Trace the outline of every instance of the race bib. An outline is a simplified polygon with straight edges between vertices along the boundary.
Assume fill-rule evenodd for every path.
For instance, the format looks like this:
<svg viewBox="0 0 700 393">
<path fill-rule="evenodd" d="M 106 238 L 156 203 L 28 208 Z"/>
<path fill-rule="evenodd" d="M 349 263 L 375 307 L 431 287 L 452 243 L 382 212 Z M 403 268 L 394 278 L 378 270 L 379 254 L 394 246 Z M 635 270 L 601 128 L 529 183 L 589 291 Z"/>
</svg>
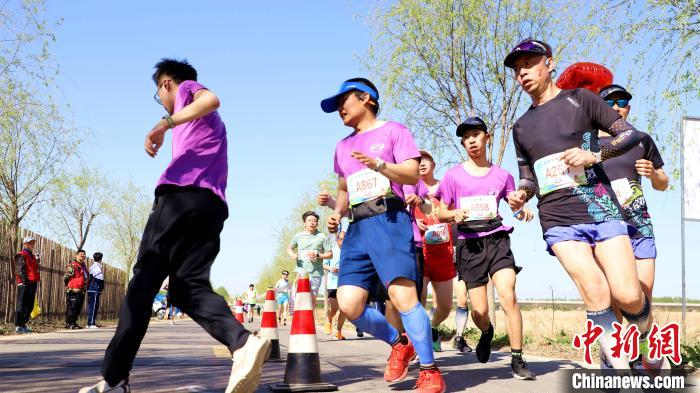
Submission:
<svg viewBox="0 0 700 393">
<path fill-rule="evenodd" d="M 622 178 L 611 182 L 611 185 L 615 193 L 619 203 L 624 207 L 628 206 L 632 202 L 633 198 L 634 192 L 631 187 L 629 182 L 626 178 Z"/>
<path fill-rule="evenodd" d="M 537 160 L 534 164 L 534 169 L 538 180 L 540 195 L 542 196 L 559 189 L 568 188 L 580 185 L 586 185 L 587 181 L 584 168 L 583 166 L 570 167 L 564 163 L 564 161 L 559 158 L 563 153 L 555 153 Z"/>
<path fill-rule="evenodd" d="M 429 225 L 425 233 L 425 244 L 440 244 L 447 243 L 450 238 L 450 230 L 449 225 L 442 223 L 441 224 Z"/>
<path fill-rule="evenodd" d="M 468 210 L 468 217 L 466 221 L 489 219 L 497 217 L 498 212 L 496 196 L 492 195 L 485 195 L 481 196 L 469 196 L 460 198 L 460 208 Z"/>
<path fill-rule="evenodd" d="M 298 259 L 306 262 L 311 262 L 316 260 L 317 258 L 318 252 L 314 250 L 299 250 L 298 253 Z"/>
<path fill-rule="evenodd" d="M 352 206 L 381 197 L 391 195 L 391 185 L 389 179 L 380 173 L 367 168 L 351 175 L 347 179 L 347 186 L 349 194 L 349 203 Z"/>
</svg>

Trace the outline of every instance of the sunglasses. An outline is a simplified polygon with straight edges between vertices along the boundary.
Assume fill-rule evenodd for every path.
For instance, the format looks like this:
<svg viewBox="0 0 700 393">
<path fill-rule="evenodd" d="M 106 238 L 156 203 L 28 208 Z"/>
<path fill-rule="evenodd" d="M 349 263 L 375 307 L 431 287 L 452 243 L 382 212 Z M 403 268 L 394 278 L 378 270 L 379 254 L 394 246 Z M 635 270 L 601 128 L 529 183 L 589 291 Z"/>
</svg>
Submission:
<svg viewBox="0 0 700 393">
<path fill-rule="evenodd" d="M 606 100 L 607 104 L 611 107 L 615 107 L 616 103 L 619 108 L 624 108 L 628 106 L 629 102 L 629 100 L 624 99 L 620 99 L 618 100 Z"/>
<path fill-rule="evenodd" d="M 527 41 L 520 44 L 515 47 L 512 52 L 519 51 L 537 52 L 545 55 L 552 56 L 550 50 L 540 43 L 536 41 L 532 40 L 533 41 Z"/>
</svg>

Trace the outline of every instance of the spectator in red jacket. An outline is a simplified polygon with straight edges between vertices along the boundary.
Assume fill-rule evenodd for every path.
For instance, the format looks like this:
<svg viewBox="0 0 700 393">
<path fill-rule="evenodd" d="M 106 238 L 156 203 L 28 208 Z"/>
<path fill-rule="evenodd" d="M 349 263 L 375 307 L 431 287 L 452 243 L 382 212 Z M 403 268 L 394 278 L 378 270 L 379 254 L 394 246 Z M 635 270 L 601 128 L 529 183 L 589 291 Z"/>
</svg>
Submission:
<svg viewBox="0 0 700 393">
<path fill-rule="evenodd" d="M 30 236 L 23 239 L 23 249 L 15 255 L 17 291 L 16 316 L 15 324 L 16 326 L 15 332 L 22 334 L 31 332 L 31 329 L 26 326 L 33 308 L 39 279 L 38 256 L 35 256 L 33 252 L 35 244 L 35 239 Z"/>
<path fill-rule="evenodd" d="M 85 250 L 78 250 L 73 260 L 69 262 L 64 278 L 64 282 L 66 286 L 66 323 L 65 328 L 70 329 L 83 329 L 77 324 L 77 320 L 84 302 L 87 283 L 87 271 L 85 263 L 86 255 Z"/>
</svg>

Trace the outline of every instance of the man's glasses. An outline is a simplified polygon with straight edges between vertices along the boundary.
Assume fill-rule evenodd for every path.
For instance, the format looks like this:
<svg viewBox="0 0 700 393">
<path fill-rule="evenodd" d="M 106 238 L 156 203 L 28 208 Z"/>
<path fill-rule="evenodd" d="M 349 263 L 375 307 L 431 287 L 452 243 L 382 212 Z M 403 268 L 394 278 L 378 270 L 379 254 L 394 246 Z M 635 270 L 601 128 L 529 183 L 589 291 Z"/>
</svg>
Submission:
<svg viewBox="0 0 700 393">
<path fill-rule="evenodd" d="M 158 91 L 162 88 L 166 81 L 170 81 L 166 79 L 167 80 L 163 80 L 161 84 L 158 87 L 158 88 L 155 93 L 153 98 L 159 105 L 163 105 L 163 103 L 159 96 Z"/>
<path fill-rule="evenodd" d="M 617 100 L 606 100 L 607 104 L 611 107 L 613 107 L 617 104 L 618 107 L 621 108 L 625 108 L 629 104 L 629 100 L 624 99 L 621 99 Z"/>
</svg>

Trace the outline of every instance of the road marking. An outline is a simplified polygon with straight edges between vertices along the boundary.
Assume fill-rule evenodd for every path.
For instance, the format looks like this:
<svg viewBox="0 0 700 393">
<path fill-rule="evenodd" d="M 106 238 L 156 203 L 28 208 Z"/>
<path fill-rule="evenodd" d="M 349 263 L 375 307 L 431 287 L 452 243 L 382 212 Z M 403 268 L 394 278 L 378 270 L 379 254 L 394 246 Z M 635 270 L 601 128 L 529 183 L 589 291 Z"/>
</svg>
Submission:
<svg viewBox="0 0 700 393">
<path fill-rule="evenodd" d="M 218 345 L 216 346 L 212 346 L 212 349 L 215 357 L 227 358 L 231 358 L 231 355 L 227 347 L 222 345 Z"/>
</svg>

